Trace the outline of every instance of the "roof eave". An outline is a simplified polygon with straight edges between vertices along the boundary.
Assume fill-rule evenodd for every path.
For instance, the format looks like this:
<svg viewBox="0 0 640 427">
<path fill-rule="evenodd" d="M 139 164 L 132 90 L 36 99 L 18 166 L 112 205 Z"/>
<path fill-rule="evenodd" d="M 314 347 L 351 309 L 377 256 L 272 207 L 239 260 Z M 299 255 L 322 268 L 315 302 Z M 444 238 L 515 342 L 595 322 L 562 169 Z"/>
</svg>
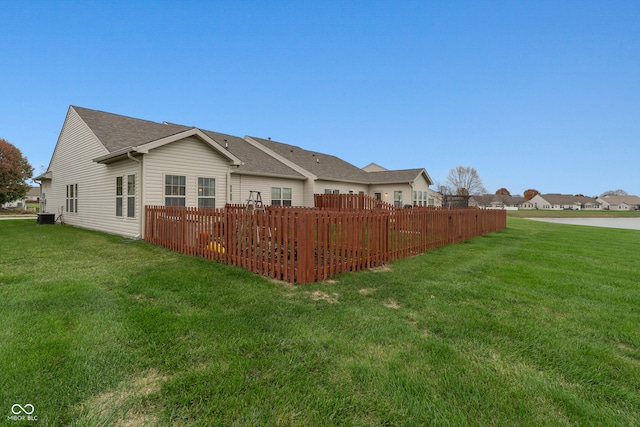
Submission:
<svg viewBox="0 0 640 427">
<path fill-rule="evenodd" d="M 129 154 L 138 153 L 137 147 L 130 146 L 119 150 L 117 150 L 99 157 L 92 159 L 92 161 L 97 163 L 104 164 L 109 164 L 124 159 L 129 158 Z"/>
<path fill-rule="evenodd" d="M 299 175 L 296 176 L 292 175 L 288 175 L 272 173 L 267 173 L 255 172 L 243 170 L 237 170 L 239 169 L 234 170 L 232 169 L 230 174 L 237 175 L 255 176 L 260 177 L 270 177 L 277 178 L 292 179 L 296 180 L 305 181 L 309 179 L 305 176 Z"/>
</svg>

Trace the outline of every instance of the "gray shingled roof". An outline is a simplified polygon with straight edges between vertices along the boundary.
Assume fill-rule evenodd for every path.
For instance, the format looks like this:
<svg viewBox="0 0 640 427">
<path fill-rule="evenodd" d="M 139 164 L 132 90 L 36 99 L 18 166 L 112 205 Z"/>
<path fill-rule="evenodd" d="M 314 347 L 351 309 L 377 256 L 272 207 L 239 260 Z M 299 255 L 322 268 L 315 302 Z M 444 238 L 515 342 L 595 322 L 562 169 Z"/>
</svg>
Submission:
<svg viewBox="0 0 640 427">
<path fill-rule="evenodd" d="M 94 133 L 107 150 L 111 153 L 124 148 L 136 146 L 176 134 L 192 128 L 186 126 L 153 122 L 80 107 L 71 106 Z"/>
<path fill-rule="evenodd" d="M 552 205 L 583 204 L 590 203 L 597 204 L 601 204 L 595 198 L 583 196 L 566 195 L 562 194 L 551 193 L 549 194 L 541 194 L 540 197 L 541 197 Z"/>
<path fill-rule="evenodd" d="M 623 203 L 630 205 L 640 205 L 640 197 L 632 195 L 626 196 L 609 196 L 601 197 L 600 199 L 611 205 L 619 205 Z"/>
<path fill-rule="evenodd" d="M 251 139 L 321 179 L 367 184 L 372 183 L 396 183 L 413 181 L 425 169 L 411 169 L 391 171 L 367 172 L 335 156 L 308 150 L 292 145 L 255 137 Z M 89 127 L 104 146 L 110 153 L 151 142 L 195 128 L 166 122 L 160 123 L 74 106 L 70 106 Z M 242 160 L 244 164 L 233 170 L 239 173 L 270 176 L 279 176 L 297 179 L 306 179 L 306 177 L 277 159 L 257 148 L 243 138 L 211 131 L 199 129 L 221 146 L 227 148 L 231 154 Z"/>
<path fill-rule="evenodd" d="M 407 183 L 415 180 L 425 169 L 419 168 L 413 169 L 397 170 L 377 171 L 368 173 L 370 183 Z"/>
<path fill-rule="evenodd" d="M 272 151 L 310 172 L 315 175 L 320 179 L 328 180 L 343 181 L 358 183 L 369 183 L 370 178 L 367 172 L 335 156 L 303 149 L 297 146 L 287 144 L 255 137 L 249 137 L 253 140 L 263 145 Z"/>
<path fill-rule="evenodd" d="M 298 179 L 306 179 L 306 177 L 278 160 L 252 145 L 242 138 L 234 136 L 210 131 L 204 130 L 202 131 L 223 147 L 227 147 L 229 152 L 242 160 L 244 164 L 233 170 L 239 173 L 254 174 L 288 177 Z"/>
<path fill-rule="evenodd" d="M 194 128 L 177 124 L 153 122 L 95 110 L 72 106 L 72 107 L 89 127 L 104 146 L 111 153 L 133 146 L 137 146 L 179 133 Z M 201 130 L 224 148 L 227 144 L 229 152 L 242 160 L 245 163 L 233 171 L 266 175 L 273 175 L 305 180 L 305 177 L 276 159 L 256 148 L 241 138 L 210 131 Z"/>
</svg>

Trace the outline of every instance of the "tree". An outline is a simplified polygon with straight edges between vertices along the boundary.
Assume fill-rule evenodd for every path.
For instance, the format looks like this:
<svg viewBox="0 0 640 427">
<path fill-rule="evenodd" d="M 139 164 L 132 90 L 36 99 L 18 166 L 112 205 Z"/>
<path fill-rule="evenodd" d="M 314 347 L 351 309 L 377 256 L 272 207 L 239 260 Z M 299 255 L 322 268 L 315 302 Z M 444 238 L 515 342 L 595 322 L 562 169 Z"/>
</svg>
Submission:
<svg viewBox="0 0 640 427">
<path fill-rule="evenodd" d="M 525 200 L 529 201 L 530 200 L 537 195 L 541 193 L 538 190 L 534 189 L 529 189 L 525 191 L 523 195 L 524 195 Z"/>
<path fill-rule="evenodd" d="M 2 204 L 24 198 L 30 186 L 26 181 L 33 176 L 33 168 L 28 162 L 27 158 L 23 156 L 19 149 L 4 139 L 0 138 L 0 204 Z"/>
<path fill-rule="evenodd" d="M 495 194 L 498 195 L 502 195 L 511 196 L 511 194 L 508 189 L 507 189 L 503 187 L 503 188 L 498 189 Z"/>
<path fill-rule="evenodd" d="M 604 192 L 601 196 L 601 197 L 610 196 L 628 196 L 628 193 L 625 191 L 621 189 L 617 189 L 619 190 L 611 190 Z"/>
<path fill-rule="evenodd" d="M 486 190 L 483 186 L 482 181 L 476 169 L 472 167 L 457 166 L 457 167 L 450 170 L 447 177 L 447 184 L 446 186 L 448 194 L 465 195 L 473 195 L 486 194 Z"/>
</svg>

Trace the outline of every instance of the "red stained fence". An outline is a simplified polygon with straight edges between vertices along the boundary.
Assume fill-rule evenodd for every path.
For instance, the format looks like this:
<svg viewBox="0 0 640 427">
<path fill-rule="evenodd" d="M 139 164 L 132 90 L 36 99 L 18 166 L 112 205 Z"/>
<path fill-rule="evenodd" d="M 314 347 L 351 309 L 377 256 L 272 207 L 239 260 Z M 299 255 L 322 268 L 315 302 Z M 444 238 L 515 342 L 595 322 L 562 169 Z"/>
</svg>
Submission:
<svg viewBox="0 0 640 427">
<path fill-rule="evenodd" d="M 376 208 L 333 210 L 314 208 L 285 208 L 270 206 L 258 211 L 248 210 L 243 206 L 229 206 L 223 209 L 203 209 L 179 207 L 147 206 L 145 212 L 145 240 L 185 254 L 200 256 L 240 267 L 264 276 L 299 284 L 325 280 L 338 273 L 371 268 L 398 259 L 422 253 L 438 247 L 496 231 L 506 227 L 506 212 L 499 210 L 463 209 L 452 210 L 421 207 L 405 209 Z"/>
</svg>

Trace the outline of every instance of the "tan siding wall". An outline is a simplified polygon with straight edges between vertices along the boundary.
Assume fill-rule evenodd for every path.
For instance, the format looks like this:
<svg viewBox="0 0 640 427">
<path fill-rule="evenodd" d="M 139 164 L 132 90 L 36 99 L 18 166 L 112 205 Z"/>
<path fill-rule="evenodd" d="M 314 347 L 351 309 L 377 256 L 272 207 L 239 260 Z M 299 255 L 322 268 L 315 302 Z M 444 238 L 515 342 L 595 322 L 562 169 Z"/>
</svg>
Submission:
<svg viewBox="0 0 640 427">
<path fill-rule="evenodd" d="M 357 184 L 334 181 L 319 180 L 315 182 L 314 189 L 314 194 L 324 194 L 326 189 L 339 190 L 340 194 L 349 194 L 352 190 L 353 194 L 359 194 L 360 191 L 362 191 L 366 194 L 368 194 L 368 185 L 364 184 Z"/>
<path fill-rule="evenodd" d="M 259 177 L 247 175 L 232 174 L 231 180 L 233 187 L 233 198 L 229 203 L 238 204 L 246 204 L 250 191 L 260 191 L 264 205 L 271 204 L 271 187 L 292 188 L 292 206 L 305 206 L 304 201 L 304 181 L 279 178 L 263 177 Z"/>
<path fill-rule="evenodd" d="M 196 137 L 189 137 L 152 150 L 144 157 L 144 177 L 143 185 L 145 193 L 144 205 L 164 205 L 164 183 L 165 175 L 178 175 L 186 177 L 186 206 L 197 207 L 197 181 L 198 177 L 216 178 L 216 208 L 222 208 L 226 203 L 227 179 L 227 173 L 229 169 L 229 162 L 214 150 Z"/>
<path fill-rule="evenodd" d="M 406 204 L 412 204 L 413 200 L 413 194 L 411 186 L 407 184 L 371 184 L 368 194 L 373 197 L 375 193 L 381 193 L 382 198 L 381 200 L 385 202 L 390 204 L 394 204 L 394 191 L 402 191 L 402 207 Z"/>
<path fill-rule="evenodd" d="M 70 109 L 49 167 L 52 172 L 51 188 L 46 189 L 46 208 L 48 212 L 59 214 L 66 204 L 66 185 L 78 184 L 78 212 L 64 212 L 64 222 L 71 225 L 128 236 L 137 236 L 139 232 L 138 222 L 130 219 L 124 221 L 115 217 L 115 173 L 137 173 L 137 164 L 131 161 L 125 162 L 116 168 L 96 163 L 91 160 L 108 152 L 75 112 Z"/>
</svg>

